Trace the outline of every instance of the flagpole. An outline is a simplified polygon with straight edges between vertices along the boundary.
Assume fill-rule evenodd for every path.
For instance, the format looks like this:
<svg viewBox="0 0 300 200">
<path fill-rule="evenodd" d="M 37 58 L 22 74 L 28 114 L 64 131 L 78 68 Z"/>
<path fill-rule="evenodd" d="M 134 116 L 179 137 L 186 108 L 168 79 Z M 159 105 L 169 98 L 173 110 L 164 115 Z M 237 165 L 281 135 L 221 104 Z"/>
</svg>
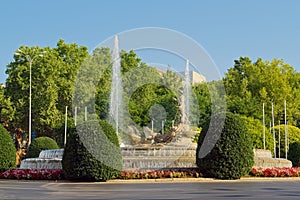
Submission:
<svg viewBox="0 0 300 200">
<path fill-rule="evenodd" d="M 288 149 L 287 146 L 288 148 L 287 139 L 287 118 L 286 114 L 287 116 L 286 109 L 286 100 L 284 100 L 284 121 L 285 125 L 284 123 L 285 135 L 285 157 L 287 160 L 287 153 Z"/>
<path fill-rule="evenodd" d="M 280 133 L 280 122 L 279 120 L 279 124 L 278 133 L 279 134 L 278 137 L 279 137 L 278 141 L 279 145 L 278 143 L 279 148 L 278 153 L 278 158 L 280 158 L 280 138 L 281 140 L 280 136 L 281 138 Z"/>
<path fill-rule="evenodd" d="M 276 155 L 276 141 L 275 130 L 274 125 L 275 127 L 274 120 L 274 106 L 272 101 L 272 124 L 273 128 L 272 126 L 273 134 L 274 148 L 274 158 L 278 157 Z"/>
<path fill-rule="evenodd" d="M 64 139 L 64 147 L 66 145 L 67 135 L 67 113 L 68 109 L 67 111 L 68 107 L 69 106 L 66 106 L 65 111 L 65 126 Z"/>
<path fill-rule="evenodd" d="M 266 134 L 265 131 L 265 115 L 264 106 L 264 102 L 263 105 L 263 146 L 265 151 L 266 147 L 266 142 L 265 139 L 266 141 L 265 134 Z"/>
</svg>

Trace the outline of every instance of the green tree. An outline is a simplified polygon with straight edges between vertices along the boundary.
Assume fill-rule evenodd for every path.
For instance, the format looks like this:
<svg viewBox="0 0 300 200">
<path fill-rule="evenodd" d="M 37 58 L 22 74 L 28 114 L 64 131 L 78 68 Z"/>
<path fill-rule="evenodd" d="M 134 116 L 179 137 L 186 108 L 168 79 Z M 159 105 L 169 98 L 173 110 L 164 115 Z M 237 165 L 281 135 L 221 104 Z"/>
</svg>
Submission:
<svg viewBox="0 0 300 200">
<path fill-rule="evenodd" d="M 152 119 L 155 121 L 155 125 L 161 124 L 163 119 L 165 122 L 165 126 L 164 126 L 166 130 L 172 125 L 172 121 L 176 122 L 179 119 L 178 114 L 178 104 L 176 100 L 179 94 L 179 87 L 181 87 L 181 80 L 174 72 L 168 71 L 162 75 L 159 74 L 156 68 L 148 66 L 142 62 L 139 66 L 124 74 L 124 78 L 125 102 L 129 102 L 128 108 L 131 118 L 135 123 L 141 127 L 150 125 Z M 161 130 L 161 125 L 156 126 L 156 131 Z"/>
<path fill-rule="evenodd" d="M 276 142 L 276 146 L 277 156 L 279 156 L 279 137 L 280 137 L 280 157 L 285 157 L 286 146 L 287 144 L 285 143 L 287 142 L 290 144 L 291 144 L 295 142 L 300 141 L 300 129 L 297 127 L 291 125 L 287 125 L 287 141 L 286 141 L 285 140 L 286 134 L 284 125 L 278 125 L 274 127 Z M 270 132 L 273 134 L 273 130 L 271 128 Z M 280 136 L 279 136 L 279 132 L 280 132 Z"/>
<path fill-rule="evenodd" d="M 122 50 L 120 54 L 121 60 L 121 72 L 123 75 L 133 69 L 139 67 L 142 63 L 141 64 L 141 59 L 137 57 L 137 54 L 132 50 L 131 50 L 127 53 L 126 51 Z"/>
<path fill-rule="evenodd" d="M 203 128 L 204 124 L 210 119 L 211 111 L 211 103 L 209 90 L 207 84 L 210 84 L 208 83 L 205 82 L 197 84 L 193 87 L 193 90 L 196 96 L 198 104 L 198 111 L 200 115 L 199 119 L 199 123 L 198 126 Z"/>
<path fill-rule="evenodd" d="M 71 102 L 73 93 L 74 81 L 76 75 L 79 67 L 88 54 L 86 47 L 80 47 L 76 44 L 65 44 L 63 40 L 61 40 L 57 43 L 57 47 L 52 49 L 48 47 L 41 48 L 37 46 L 35 47 L 22 46 L 19 48 L 24 54 L 14 54 L 14 61 L 9 64 L 6 71 L 8 75 L 6 82 L 6 95 L 10 98 L 16 114 L 13 121 L 14 126 L 28 131 L 29 95 L 29 63 L 25 56 L 27 55 L 33 58 L 32 65 L 32 129 L 37 131 L 38 136 L 48 136 L 53 137 L 61 135 L 63 134 L 54 132 L 59 128 L 63 126 L 64 120 L 65 106 L 71 107 Z M 42 57 L 37 56 L 42 52 L 45 52 Z"/>
<path fill-rule="evenodd" d="M 0 123 L 3 122 L 8 122 L 12 120 L 13 120 L 14 114 L 14 110 L 11 103 L 10 98 L 5 96 L 5 86 L 0 85 Z"/>
<path fill-rule="evenodd" d="M 263 130 L 264 129 L 263 125 L 261 121 L 252 117 L 241 116 L 241 117 L 244 121 L 245 126 L 247 129 L 252 139 L 253 144 L 253 148 L 258 149 L 264 149 Z M 265 141 L 266 149 L 271 150 L 272 153 L 274 148 L 274 143 L 273 136 L 268 128 L 265 127 Z"/>
<path fill-rule="evenodd" d="M 299 117 L 299 111 L 297 108 L 300 104 L 299 98 L 297 97 L 299 93 L 299 73 L 295 71 L 293 67 L 287 64 L 282 60 L 275 59 L 271 61 L 263 61 L 259 58 L 256 62 L 252 62 L 248 57 L 241 57 L 240 59 L 235 61 L 234 67 L 229 69 L 224 78 L 224 84 L 226 88 L 227 102 L 229 111 L 260 119 L 262 118 L 262 104 L 265 103 L 265 109 L 266 121 L 271 121 L 271 105 L 273 102 L 275 119 L 277 121 L 281 119 L 284 112 L 284 100 L 287 100 L 287 114 L 290 123 L 296 125 Z"/>
<path fill-rule="evenodd" d="M 196 85 L 193 88 L 193 90 L 197 100 L 197 110 L 199 118 L 198 125 L 198 127 L 202 127 L 203 128 L 206 123 L 210 118 L 212 114 L 218 112 L 222 112 L 222 113 L 226 111 L 226 101 L 224 88 L 223 83 L 220 79 L 219 81 L 204 82 Z"/>
</svg>

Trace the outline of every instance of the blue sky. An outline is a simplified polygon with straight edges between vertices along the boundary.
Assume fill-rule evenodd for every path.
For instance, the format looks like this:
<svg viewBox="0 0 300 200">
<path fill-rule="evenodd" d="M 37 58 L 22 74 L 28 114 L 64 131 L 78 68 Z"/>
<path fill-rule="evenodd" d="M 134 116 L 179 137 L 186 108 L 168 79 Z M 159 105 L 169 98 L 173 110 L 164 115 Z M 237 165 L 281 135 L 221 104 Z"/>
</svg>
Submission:
<svg viewBox="0 0 300 200">
<path fill-rule="evenodd" d="M 209 54 L 217 66 L 221 76 L 233 65 L 233 61 L 241 56 L 248 56 L 254 61 L 259 57 L 269 61 L 275 58 L 283 59 L 300 72 L 300 1 L 294 0 L 223 0 L 153 0 L 149 1 L 133 0 L 113 1 L 105 0 L 88 0 L 84 1 L 74 0 L 53 0 L 49 1 L 27 0 L 1 1 L 0 12 L 0 82 L 4 84 L 6 77 L 5 70 L 8 63 L 12 61 L 13 53 L 21 45 L 33 46 L 38 45 L 42 47 L 47 46 L 54 47 L 60 38 L 64 39 L 67 43 L 75 43 L 86 46 L 91 50 L 101 42 L 120 32 L 136 28 L 149 27 L 159 27 L 172 29 L 185 34 L 200 44 Z"/>
</svg>

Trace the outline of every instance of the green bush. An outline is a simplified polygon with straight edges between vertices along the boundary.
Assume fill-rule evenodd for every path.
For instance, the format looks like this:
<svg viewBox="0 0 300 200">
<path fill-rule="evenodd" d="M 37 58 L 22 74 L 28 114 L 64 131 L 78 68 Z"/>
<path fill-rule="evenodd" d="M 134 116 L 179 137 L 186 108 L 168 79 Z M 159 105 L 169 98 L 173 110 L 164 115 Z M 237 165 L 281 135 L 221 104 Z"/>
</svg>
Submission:
<svg viewBox="0 0 300 200">
<path fill-rule="evenodd" d="M 246 127 L 248 131 L 251 136 L 253 143 L 253 148 L 258 149 L 264 149 L 263 140 L 263 124 L 260 120 L 252 118 L 252 117 L 241 116 L 241 117 L 244 121 Z M 274 145 L 273 136 L 270 132 L 269 128 L 265 128 L 265 139 L 266 149 L 271 150 L 272 153 L 274 149 Z"/>
<path fill-rule="evenodd" d="M 220 121 L 219 115 L 211 119 L 211 124 L 209 120 L 205 125 L 202 132 L 199 137 L 197 150 L 196 157 L 196 161 L 199 168 L 202 173 L 206 176 L 214 178 L 223 179 L 238 179 L 242 176 L 249 174 L 250 171 L 253 166 L 254 162 L 254 154 L 252 146 L 252 142 L 246 127 L 243 120 L 237 115 L 230 113 L 226 113 L 225 123 L 223 127 L 219 127 Z M 214 145 L 211 149 L 206 156 L 200 154 L 200 150 L 201 146 L 206 147 L 205 145 Z M 220 137 L 216 134 L 217 130 L 221 132 Z M 210 135 L 207 135 L 209 130 Z M 204 142 L 204 138 L 206 138 L 205 143 Z M 217 142 L 214 144 L 214 140 Z"/>
<path fill-rule="evenodd" d="M 5 128 L 1 125 L 0 126 L 0 172 L 7 171 L 5 170 L 10 170 L 16 167 L 16 150 L 14 145 L 13 140 L 11 136 Z"/>
<path fill-rule="evenodd" d="M 62 163 L 63 170 L 66 178 L 70 180 L 93 181 L 105 181 L 116 177 L 120 175 L 122 168 L 122 158 L 117 135 L 115 129 L 105 121 L 99 120 L 101 121 L 87 121 L 77 125 L 73 132 L 69 135 L 64 152 Z"/>
<path fill-rule="evenodd" d="M 290 160 L 292 162 L 293 166 L 299 167 L 300 165 L 300 141 L 296 141 L 296 142 L 291 143 L 289 147 L 288 154 L 288 160 Z"/>
<path fill-rule="evenodd" d="M 43 150 L 57 149 L 59 148 L 56 142 L 56 141 L 49 137 L 37 137 L 30 145 L 27 152 L 26 157 L 27 158 L 35 158 L 39 157 L 40 152 Z"/>
</svg>

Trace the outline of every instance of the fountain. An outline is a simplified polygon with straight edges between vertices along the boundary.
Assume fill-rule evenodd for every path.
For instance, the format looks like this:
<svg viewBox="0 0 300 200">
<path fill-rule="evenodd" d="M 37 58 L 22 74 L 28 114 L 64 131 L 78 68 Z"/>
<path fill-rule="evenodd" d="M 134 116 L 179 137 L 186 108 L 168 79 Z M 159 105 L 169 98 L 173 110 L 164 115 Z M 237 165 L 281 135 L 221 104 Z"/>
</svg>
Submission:
<svg viewBox="0 0 300 200">
<path fill-rule="evenodd" d="M 189 121 L 190 115 L 191 85 L 189 67 L 189 62 L 187 59 L 186 63 L 185 74 L 182 82 L 183 86 L 179 91 L 177 99 L 180 118 L 179 123 L 175 125 L 174 122 L 167 133 L 163 134 L 153 132 L 153 120 L 151 129 L 148 130 L 143 127 L 143 134 L 140 134 L 136 127 L 129 126 L 126 130 L 131 130 L 129 134 L 131 140 L 131 144 L 124 147 L 122 147 L 123 169 L 150 169 L 173 168 L 187 168 L 196 167 L 196 143 L 192 143 L 192 140 L 197 132 L 191 130 Z M 144 138 L 140 137 L 144 134 Z"/>
<path fill-rule="evenodd" d="M 164 134 L 154 133 L 152 129 L 143 127 L 143 134 L 140 134 L 138 129 L 133 126 L 125 126 L 122 121 L 123 117 L 122 93 L 121 69 L 118 40 L 117 36 L 114 37 L 114 47 L 112 53 L 113 62 L 112 67 L 112 79 L 109 112 L 109 122 L 115 126 L 117 134 L 121 138 L 119 134 L 126 131 L 124 129 L 130 129 L 133 134 L 131 135 L 132 143 L 126 146 L 122 146 L 122 141 L 120 141 L 122 153 L 123 165 L 123 169 L 150 169 L 196 167 L 196 144 L 191 142 L 195 133 L 195 132 L 190 129 L 189 117 L 190 113 L 190 95 L 191 91 L 190 84 L 189 61 L 186 62 L 185 77 L 183 82 L 183 86 L 180 90 L 177 98 L 178 106 L 178 110 L 180 114 L 180 122 L 172 126 L 167 133 Z M 30 168 L 40 168 L 61 169 L 61 161 L 63 153 L 63 149 L 56 150 L 46 150 L 41 152 L 38 158 L 31 158 L 23 160 L 21 164 L 21 169 Z M 141 135 L 145 135 L 145 138 L 141 138 Z"/>
<path fill-rule="evenodd" d="M 119 127 L 123 127 L 122 126 L 121 120 L 123 119 L 122 108 L 122 87 L 121 72 L 120 67 L 121 67 L 119 51 L 118 38 L 119 37 L 115 36 L 114 41 L 114 47 L 112 53 L 112 57 L 113 61 L 112 66 L 112 82 L 110 100 L 109 112 L 110 120 L 109 118 L 110 123 L 114 124 L 117 134 L 119 133 Z"/>
<path fill-rule="evenodd" d="M 189 60 L 186 60 L 185 76 L 184 79 L 184 98 L 185 96 L 184 101 L 185 99 L 184 106 L 185 106 L 184 109 L 185 114 L 189 122 L 190 120 L 190 108 L 191 92 L 191 84 L 190 77 L 189 64 Z"/>
<path fill-rule="evenodd" d="M 41 151 L 38 158 L 29 158 L 22 160 L 20 167 L 20 169 L 62 169 L 62 165 L 61 163 L 64 149 L 54 149 L 52 150 L 45 150 Z"/>
</svg>

